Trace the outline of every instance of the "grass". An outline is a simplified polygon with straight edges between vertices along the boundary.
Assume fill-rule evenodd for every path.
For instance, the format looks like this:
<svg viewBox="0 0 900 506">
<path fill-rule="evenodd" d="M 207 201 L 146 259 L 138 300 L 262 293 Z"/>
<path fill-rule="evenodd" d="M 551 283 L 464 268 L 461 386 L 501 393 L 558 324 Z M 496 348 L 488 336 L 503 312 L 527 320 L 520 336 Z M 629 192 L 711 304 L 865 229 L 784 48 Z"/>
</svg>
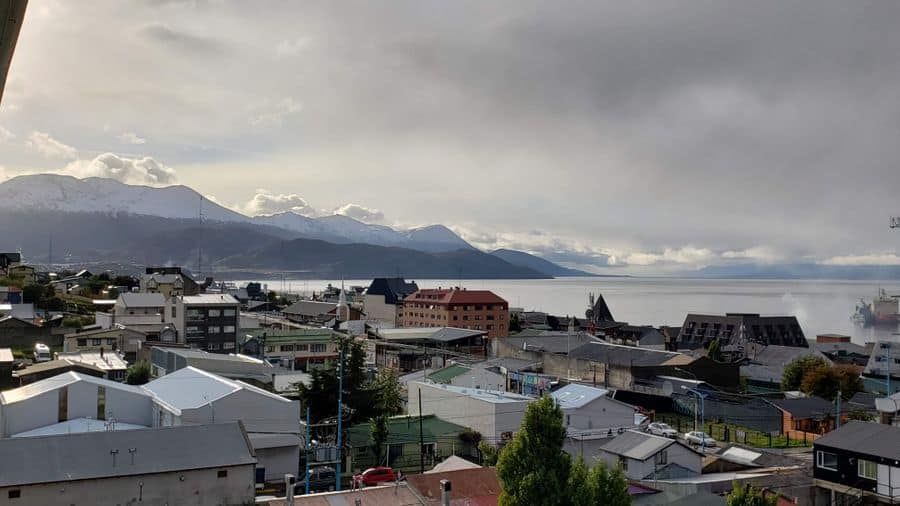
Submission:
<svg viewBox="0 0 900 506">
<path fill-rule="evenodd" d="M 807 441 L 792 439 L 788 440 L 784 435 L 770 437 L 767 433 L 761 432 L 732 424 L 707 422 L 702 430 L 707 432 L 712 438 L 721 443 L 739 443 L 750 447 L 767 448 L 808 447 L 812 445 L 812 440 Z M 657 414 L 656 420 L 667 423 L 677 430 L 680 426 L 682 433 L 693 429 L 693 418 L 683 415 L 672 413 Z M 725 440 L 726 427 L 729 433 L 729 438 Z M 738 438 L 738 432 L 745 433 Z"/>
</svg>

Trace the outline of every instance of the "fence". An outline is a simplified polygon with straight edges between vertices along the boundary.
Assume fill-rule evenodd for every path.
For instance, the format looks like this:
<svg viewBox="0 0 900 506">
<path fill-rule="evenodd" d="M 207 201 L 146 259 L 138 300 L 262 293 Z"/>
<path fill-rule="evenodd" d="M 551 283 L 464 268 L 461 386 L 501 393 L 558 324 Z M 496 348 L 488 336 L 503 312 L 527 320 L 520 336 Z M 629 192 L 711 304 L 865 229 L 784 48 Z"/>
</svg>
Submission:
<svg viewBox="0 0 900 506">
<path fill-rule="evenodd" d="M 697 430 L 703 430 L 711 437 L 721 443 L 736 443 L 759 448 L 782 448 L 811 446 L 817 435 L 796 431 L 786 434 L 782 434 L 778 431 L 766 432 L 758 431 L 730 424 L 722 423 L 708 422 L 701 428 L 697 426 Z M 657 414 L 654 421 L 665 422 L 680 433 L 694 430 L 694 421 L 690 418 L 674 414 Z"/>
</svg>

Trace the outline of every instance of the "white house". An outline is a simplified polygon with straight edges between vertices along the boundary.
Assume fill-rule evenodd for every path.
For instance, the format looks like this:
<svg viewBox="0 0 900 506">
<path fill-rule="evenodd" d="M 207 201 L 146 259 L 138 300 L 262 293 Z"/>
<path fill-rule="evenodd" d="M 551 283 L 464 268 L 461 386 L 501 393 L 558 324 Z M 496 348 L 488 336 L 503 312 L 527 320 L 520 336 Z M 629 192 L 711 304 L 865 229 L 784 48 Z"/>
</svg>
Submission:
<svg viewBox="0 0 900 506">
<path fill-rule="evenodd" d="M 255 497 L 253 481 L 255 458 L 240 423 L 136 430 L 123 432 L 107 431 L 0 440 L 0 504 L 58 505 L 83 504 L 191 504 L 197 505 L 252 504 Z"/>
<path fill-rule="evenodd" d="M 562 408 L 564 415 L 564 423 L 570 434 L 587 431 L 595 431 L 611 429 L 630 428 L 639 423 L 643 416 L 638 414 L 635 407 L 608 397 L 609 390 L 577 384 L 569 384 L 549 394 Z"/>
<path fill-rule="evenodd" d="M 626 478 L 633 480 L 645 480 L 683 478 L 701 475 L 703 455 L 677 440 L 633 430 L 629 430 L 615 438 L 607 440 L 599 449 L 594 457 L 605 462 L 610 467 L 621 466 Z"/>
<path fill-rule="evenodd" d="M 407 384 L 409 400 L 408 411 L 410 415 L 419 415 L 418 404 L 421 395 L 422 414 L 433 414 L 442 419 L 472 428 L 482 434 L 485 441 L 493 443 L 512 438 L 513 434 L 519 430 L 527 405 L 535 399 L 526 396 L 513 393 L 447 385 L 412 381 Z"/>
</svg>

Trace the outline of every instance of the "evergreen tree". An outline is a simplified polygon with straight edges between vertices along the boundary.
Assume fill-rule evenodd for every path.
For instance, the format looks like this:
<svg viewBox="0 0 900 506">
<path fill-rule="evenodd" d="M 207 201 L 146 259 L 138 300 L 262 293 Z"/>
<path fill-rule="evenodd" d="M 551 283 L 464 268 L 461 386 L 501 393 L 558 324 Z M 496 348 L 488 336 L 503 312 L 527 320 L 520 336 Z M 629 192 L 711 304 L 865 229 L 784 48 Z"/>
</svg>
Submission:
<svg viewBox="0 0 900 506">
<path fill-rule="evenodd" d="M 381 415 L 370 419 L 370 436 L 373 442 L 373 446 L 378 464 L 381 465 L 382 454 L 382 450 L 388 438 L 389 433 L 387 423 L 387 416 Z"/>
<path fill-rule="evenodd" d="M 387 416 L 393 416 L 401 413 L 403 408 L 398 374 L 395 370 L 388 368 L 382 368 L 378 373 L 373 384 L 373 388 L 375 391 L 375 400 L 376 406 L 380 413 Z"/>
<path fill-rule="evenodd" d="M 127 368 L 124 383 L 131 385 L 142 385 L 147 383 L 150 378 L 150 364 L 146 361 L 141 361 Z"/>
<path fill-rule="evenodd" d="M 497 466 L 497 470 L 501 483 L 501 492 L 498 504 L 502 506 L 513 506 L 539 504 L 550 505 L 559 505 L 566 504 L 568 495 L 566 488 L 570 465 L 569 456 L 562 451 L 566 435 L 561 408 L 549 397 L 544 397 L 528 406 L 520 430 L 512 441 L 501 451 Z"/>
<path fill-rule="evenodd" d="M 723 359 L 720 347 L 720 343 L 718 339 L 713 339 L 710 343 L 707 349 L 707 357 L 714 361 L 722 363 Z"/>
<path fill-rule="evenodd" d="M 592 470 L 591 475 L 591 480 L 594 484 L 598 504 L 602 504 L 606 506 L 626 506 L 631 504 L 631 497 L 628 491 L 628 486 L 627 481 L 621 468 L 617 466 L 611 470 L 607 469 L 605 464 L 601 462 L 596 465 Z"/>
<path fill-rule="evenodd" d="M 743 486 L 737 483 L 733 483 L 733 489 L 726 497 L 726 502 L 727 506 L 776 506 L 778 499 L 774 494 L 770 497 L 764 497 L 762 491 L 749 485 Z"/>
<path fill-rule="evenodd" d="M 591 472 L 585 464 L 583 459 L 580 455 L 572 464 L 569 473 L 567 485 L 567 490 L 570 506 L 594 506 L 598 504 L 596 483 L 590 480 Z"/>
</svg>

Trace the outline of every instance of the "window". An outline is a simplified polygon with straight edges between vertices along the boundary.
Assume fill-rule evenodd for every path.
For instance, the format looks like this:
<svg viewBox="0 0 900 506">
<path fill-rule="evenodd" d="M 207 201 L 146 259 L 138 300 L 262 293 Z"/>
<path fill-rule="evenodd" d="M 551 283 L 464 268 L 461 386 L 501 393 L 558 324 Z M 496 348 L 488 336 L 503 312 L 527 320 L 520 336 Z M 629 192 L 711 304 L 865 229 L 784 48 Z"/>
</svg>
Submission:
<svg viewBox="0 0 900 506">
<path fill-rule="evenodd" d="M 224 343 L 223 344 L 223 349 L 230 350 L 235 349 L 235 343 L 233 342 L 226 342 Z"/>
<path fill-rule="evenodd" d="M 105 386 L 97 386 L 97 408 L 96 412 L 97 416 L 97 420 L 105 420 L 106 400 L 106 390 Z"/>
<path fill-rule="evenodd" d="M 103 343 L 102 339 L 96 338 L 92 338 L 91 341 L 91 345 L 94 346 L 99 346 L 103 344 Z"/>
<path fill-rule="evenodd" d="M 87 346 L 87 339 L 85 338 L 80 338 L 82 339 L 77 339 L 77 346 L 82 347 Z"/>
<path fill-rule="evenodd" d="M 233 309 L 224 309 L 223 312 L 223 316 L 230 317 L 236 316 L 235 315 L 235 310 Z"/>
<path fill-rule="evenodd" d="M 235 326 L 224 326 L 223 329 L 223 333 L 234 333 L 235 331 Z"/>
<path fill-rule="evenodd" d="M 217 343 L 209 343 L 207 349 L 210 350 L 219 350 L 219 344 Z"/>
<path fill-rule="evenodd" d="M 271 353 L 275 351 L 275 347 L 273 346 L 267 346 L 266 348 L 266 352 L 269 353 Z"/>
<path fill-rule="evenodd" d="M 836 454 L 831 453 L 822 451 L 817 451 L 817 458 L 816 462 L 818 467 L 824 469 L 833 471 L 837 471 L 838 459 Z"/>
<path fill-rule="evenodd" d="M 285 352 L 289 351 L 293 351 L 293 345 L 287 344 L 289 345 L 281 345 L 280 347 L 280 351 Z"/>
<path fill-rule="evenodd" d="M 208 317 L 217 317 L 221 316 L 221 310 L 217 309 L 209 309 L 208 312 Z"/>
<path fill-rule="evenodd" d="M 308 351 L 309 347 L 307 344 L 298 344 L 296 345 L 295 346 L 295 350 L 298 351 Z"/>
<path fill-rule="evenodd" d="M 570 424 L 570 416 L 568 413 L 566 416 L 566 424 L 564 425 L 569 426 Z"/>
<path fill-rule="evenodd" d="M 872 480 L 877 480 L 877 464 L 871 461 L 860 459 L 858 461 L 858 473 L 859 477 L 866 478 Z"/>
<path fill-rule="evenodd" d="M 200 331 L 199 327 L 195 326 L 190 326 L 186 327 L 186 333 L 190 334 L 199 333 Z"/>
<path fill-rule="evenodd" d="M 454 315 L 452 319 L 454 320 L 458 320 L 458 316 L 456 315 Z"/>
<path fill-rule="evenodd" d="M 667 450 L 663 450 L 658 453 L 654 456 L 654 465 L 666 465 L 667 463 Z"/>
<path fill-rule="evenodd" d="M 216 334 L 221 333 L 221 327 L 217 326 L 211 326 L 207 328 L 207 333 L 210 334 Z"/>
<path fill-rule="evenodd" d="M 312 353 L 324 353 L 326 350 L 326 344 L 313 344 L 309 346 Z"/>
<path fill-rule="evenodd" d="M 621 457 L 620 455 L 619 462 L 620 466 L 623 471 L 627 471 L 628 469 L 628 459 L 625 457 Z"/>
<path fill-rule="evenodd" d="M 228 471 L 226 470 L 218 470 L 217 474 L 217 478 L 226 478 L 228 474 Z"/>
<path fill-rule="evenodd" d="M 11 499 L 19 498 L 21 497 L 21 493 L 20 489 L 14 489 L 8 491 L 8 498 Z"/>
<path fill-rule="evenodd" d="M 176 318 L 176 306 L 173 305 L 171 308 L 171 316 L 172 318 Z"/>
</svg>

